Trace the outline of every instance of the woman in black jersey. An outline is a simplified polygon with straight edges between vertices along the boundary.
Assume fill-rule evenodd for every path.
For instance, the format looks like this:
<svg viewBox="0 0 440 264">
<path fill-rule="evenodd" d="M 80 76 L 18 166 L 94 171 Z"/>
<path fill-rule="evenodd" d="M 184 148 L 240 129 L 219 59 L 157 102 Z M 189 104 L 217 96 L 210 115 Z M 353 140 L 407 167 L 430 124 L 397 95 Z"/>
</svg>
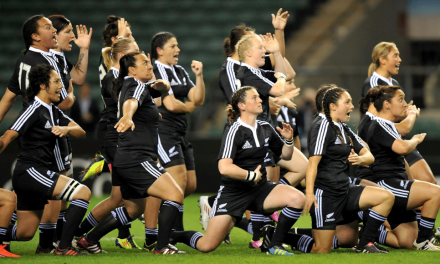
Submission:
<svg viewBox="0 0 440 264">
<path fill-rule="evenodd" d="M 16 205 L 16 197 L 14 193 L 8 190 L 2 189 L 0 187 L 0 215 L 2 216 L 0 219 L 0 257 L 19 257 L 21 256 L 9 252 L 7 248 L 8 244 L 3 243 Z M 0 149 L 4 148 L 3 147 L 3 142 L 4 141 L 0 140 Z"/>
<path fill-rule="evenodd" d="M 30 85 L 27 91 L 28 107 L 22 110 L 19 116 L 1 138 L 4 146 L 0 149 L 0 153 L 9 145 L 11 141 L 19 137 L 21 145 L 20 153 L 12 177 L 13 188 L 17 196 L 17 209 L 18 225 L 12 226 L 7 240 L 27 241 L 32 239 L 38 227 L 43 213 L 43 209 L 48 200 L 61 200 L 71 202 L 65 217 L 65 222 L 60 243 L 53 253 L 57 255 L 82 255 L 79 251 L 71 246 L 74 231 L 81 221 L 87 209 L 91 194 L 90 190 L 85 186 L 74 180 L 53 171 L 51 163 L 55 160 L 53 151 L 57 138 L 69 135 L 76 137 L 85 137 L 85 132 L 52 103 L 59 101 L 62 87 L 61 79 L 52 66 L 46 65 L 36 65 L 29 71 L 29 81 Z"/>
<path fill-rule="evenodd" d="M 394 201 L 394 196 L 389 192 L 380 188 L 350 185 L 347 161 L 355 165 L 367 166 L 373 162 L 374 158 L 362 142 L 345 124 L 348 120 L 353 107 L 350 95 L 343 89 L 336 86 L 327 90 L 323 96 L 322 105 L 326 118 L 316 118 L 313 122 L 308 138 L 308 145 L 310 155 L 306 179 L 306 202 L 304 208 L 305 215 L 311 212 L 314 243 L 311 237 L 306 245 L 302 245 L 303 251 L 317 253 L 330 253 L 336 229 L 340 229 L 352 238 L 353 247 L 356 243 L 358 235 L 357 216 L 358 211 L 370 208 L 369 220 L 366 226 L 356 251 L 374 253 L 387 253 L 374 246 L 374 238 L 379 228 L 387 218 Z"/>
<path fill-rule="evenodd" d="M 368 76 L 363 85 L 362 92 L 362 97 L 364 97 L 368 91 L 370 89 L 377 86 L 388 85 L 400 86 L 396 80 L 392 78 L 393 75 L 397 75 L 399 71 L 401 60 L 399 51 L 395 44 L 390 42 L 381 42 L 374 47 L 372 54 L 373 62 L 369 65 Z M 424 158 L 423 158 L 416 148 L 410 153 L 404 156 L 409 165 L 414 179 L 425 181 L 432 183 L 437 184 L 431 169 Z M 411 129 L 415 117 L 411 115 L 400 122 L 397 119 L 396 127 L 402 136 L 406 136 Z M 370 112 L 374 115 L 376 113 Z M 413 120 L 406 120 L 410 118 Z"/>
<path fill-rule="evenodd" d="M 183 201 L 183 192 L 173 179 L 157 161 L 158 129 L 159 113 L 153 98 L 167 93 L 171 86 L 167 81 L 161 80 L 146 83 L 152 78 L 152 67 L 149 57 L 139 52 L 125 54 L 120 60 L 120 72 L 113 85 L 114 94 L 119 94 L 118 109 L 118 115 L 122 117 L 115 126 L 119 134 L 118 147 L 112 167 L 113 177 L 121 183 L 120 188 L 125 207 L 116 208 L 112 213 L 107 215 L 90 233 L 80 238 L 77 244 L 92 253 L 102 253 L 99 242 L 102 237 L 112 230 L 128 223 L 140 216 L 145 211 L 146 197 L 151 195 L 164 200 L 163 204 L 160 209 L 158 240 L 153 254 L 175 254 L 177 250 L 171 249 L 168 245 L 172 226 L 178 214 Z"/>
<path fill-rule="evenodd" d="M 73 88 L 70 82 L 63 78 L 64 70 L 63 64 L 61 64 L 54 53 L 50 52 L 51 49 L 56 49 L 58 45 L 56 38 L 57 29 L 53 28 L 52 21 L 42 15 L 35 15 L 27 20 L 23 26 L 23 36 L 26 48 L 24 56 L 20 58 L 17 62 L 15 70 L 4 95 L 0 103 L 0 122 L 12 106 L 18 94 L 24 96 L 29 82 L 28 77 L 31 67 L 40 64 L 52 65 L 61 78 L 62 87 L 60 100 L 54 103 L 62 110 L 68 110 L 73 104 L 75 100 L 73 93 Z M 48 209 L 42 219 L 42 224 L 40 227 L 40 242 L 37 248 L 37 253 L 50 253 L 53 249 L 53 239 L 60 208 L 60 201 L 51 201 L 49 206 L 54 206 L 52 216 L 47 216 Z M 58 172 L 62 172 L 66 170 L 70 162 L 65 160 L 68 158 L 68 151 L 66 146 L 65 151 L 61 151 L 61 142 L 66 142 L 64 138 L 58 138 L 54 150 L 54 159 L 51 170 Z M 27 100 L 23 100 L 23 108 L 28 106 Z"/>
<path fill-rule="evenodd" d="M 113 82 L 119 75 L 120 64 L 119 63 L 120 58 L 126 54 L 134 52 L 139 52 L 139 48 L 136 42 L 127 38 L 114 41 L 111 47 L 105 48 L 103 52 L 104 60 L 109 70 L 101 82 L 101 94 L 106 108 L 101 112 L 101 119 L 107 121 L 107 130 L 104 139 L 104 152 L 105 158 L 111 169 L 117 149 L 118 141 L 118 133 L 114 127 L 118 120 L 117 116 L 118 108 L 117 97 L 113 93 Z M 101 202 L 96 206 L 92 210 L 87 216 L 74 236 L 79 237 L 88 232 L 95 226 L 111 211 L 123 205 L 123 201 L 120 188 L 120 182 L 112 175 L 112 191 L 110 197 Z M 139 248 L 131 237 L 129 229 L 130 224 L 119 228 L 118 236 L 115 242 L 116 246 L 124 248 Z"/>
<path fill-rule="evenodd" d="M 367 112 L 359 126 L 359 135 L 363 137 L 375 158 L 375 162 L 371 165 L 371 169 L 361 176 L 376 183 L 395 194 L 395 202 L 388 220 L 397 239 L 386 237 L 386 244 L 394 247 L 411 249 L 413 245 L 419 250 L 440 250 L 429 241 L 433 238 L 433 228 L 440 205 L 440 187 L 431 183 L 411 179 L 406 172 L 404 155 L 414 150 L 416 146 L 422 142 L 426 134 L 419 134 L 414 136 L 409 140 L 403 140 L 395 125 L 396 120 L 400 120 L 407 115 L 417 115 L 415 107 L 408 108 L 405 100 L 403 91 L 397 86 L 381 86 L 370 89 L 366 96 L 370 100 L 361 102 L 361 109 L 371 109 L 366 106 L 373 108 L 377 111 L 376 117 Z M 422 206 L 420 223 L 417 228 L 415 211 L 411 210 Z"/>
<path fill-rule="evenodd" d="M 282 209 L 276 232 L 268 248 L 268 253 L 276 255 L 293 255 L 282 247 L 282 243 L 287 232 L 300 216 L 304 200 L 303 194 L 289 186 L 274 184 L 267 179 L 264 164 L 264 158 L 269 147 L 278 156 L 284 159 L 290 159 L 293 151 L 293 134 L 290 125 L 284 124 L 283 129 L 277 128 L 278 132 L 287 139 L 281 138 L 276 131 L 268 122 L 257 120 L 257 116 L 262 112 L 262 101 L 257 90 L 253 87 L 247 86 L 236 90 L 232 96 L 228 112 L 229 119 L 232 124 L 225 130 L 219 155 L 219 170 L 222 175 L 222 182 L 211 215 L 205 236 L 198 232 L 182 231 L 184 232 L 175 231 L 172 236 L 173 242 L 182 242 L 202 252 L 207 252 L 215 250 L 234 225 L 237 219 L 241 219 L 245 210 L 251 210 L 261 214 L 270 214 L 277 210 Z"/>
<path fill-rule="evenodd" d="M 196 181 L 195 164 L 193 150 L 191 143 L 186 139 L 187 121 L 186 114 L 194 112 L 195 106 L 203 105 L 205 98 L 205 86 L 203 78 L 203 66 L 201 62 L 193 60 L 191 64 L 191 68 L 196 77 L 195 85 L 191 80 L 188 74 L 184 68 L 177 64 L 180 51 L 176 37 L 171 32 L 159 32 L 153 36 L 151 43 L 151 54 L 155 61 L 153 68 L 154 74 L 157 78 L 169 81 L 171 85 L 170 91 L 162 97 L 162 104 L 159 108 L 162 118 L 159 122 L 159 134 L 160 138 L 158 149 L 159 158 L 161 163 L 168 171 L 183 190 L 185 197 L 194 192 L 196 188 Z M 183 211 L 184 207 L 182 206 L 181 211 L 174 227 L 177 230 L 183 230 Z M 186 97 L 189 101 L 185 102 Z"/>
</svg>

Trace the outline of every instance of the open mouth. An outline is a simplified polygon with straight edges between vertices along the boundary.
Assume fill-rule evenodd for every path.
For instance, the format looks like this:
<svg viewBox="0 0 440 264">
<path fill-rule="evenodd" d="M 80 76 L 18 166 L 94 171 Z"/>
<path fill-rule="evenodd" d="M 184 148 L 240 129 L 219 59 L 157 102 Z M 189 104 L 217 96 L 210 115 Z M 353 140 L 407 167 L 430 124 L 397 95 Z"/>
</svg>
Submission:
<svg viewBox="0 0 440 264">
<path fill-rule="evenodd" d="M 172 57 L 176 60 L 178 60 L 178 58 L 179 54 L 177 54 Z"/>
<path fill-rule="evenodd" d="M 351 111 L 349 112 L 347 112 L 347 116 L 350 117 Z"/>
<path fill-rule="evenodd" d="M 398 69 L 400 69 L 400 64 L 398 64 L 394 66 Z"/>
</svg>

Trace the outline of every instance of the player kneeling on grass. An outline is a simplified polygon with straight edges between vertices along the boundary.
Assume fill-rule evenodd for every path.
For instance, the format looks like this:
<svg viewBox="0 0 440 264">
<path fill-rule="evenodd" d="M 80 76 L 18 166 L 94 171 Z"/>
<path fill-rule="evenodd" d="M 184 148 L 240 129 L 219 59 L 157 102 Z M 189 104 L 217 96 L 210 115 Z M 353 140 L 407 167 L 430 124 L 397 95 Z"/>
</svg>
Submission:
<svg viewBox="0 0 440 264">
<path fill-rule="evenodd" d="M 276 255 L 294 255 L 282 248 L 282 243 L 287 232 L 300 216 L 304 202 L 304 195 L 294 188 L 290 186 L 274 184 L 267 179 L 264 164 L 264 159 L 269 148 L 277 155 L 286 160 L 291 158 L 293 150 L 293 131 L 289 125 L 283 124 L 283 129 L 277 128 L 283 138 L 279 136 L 275 130 L 269 123 L 257 120 L 257 116 L 262 112 L 262 101 L 256 89 L 248 85 L 235 91 L 231 98 L 231 104 L 227 109 L 229 120 L 232 124 L 224 133 L 218 162 L 219 170 L 222 175 L 222 182 L 211 212 L 212 217 L 209 222 L 205 236 L 198 232 L 190 231 L 176 231 L 172 233 L 172 242 L 182 242 L 202 252 L 208 252 L 216 249 L 233 227 L 237 219 L 241 219 L 243 214 L 248 209 L 262 214 L 269 215 L 278 210 L 282 209 L 278 224 L 277 230 L 268 248 L 268 253 Z"/>
<path fill-rule="evenodd" d="M 51 162 L 57 160 L 53 151 L 58 138 L 68 135 L 75 137 L 85 137 L 85 131 L 68 117 L 58 108 L 53 103 L 59 102 L 62 85 L 60 77 L 52 66 L 40 64 L 31 68 L 29 75 L 29 81 L 30 85 L 27 89 L 27 98 L 29 102 L 29 106 L 23 110 L 13 124 L 0 139 L 0 154 L 15 138 L 20 137 L 20 153 L 13 173 L 12 180 L 13 187 L 17 196 L 17 211 L 18 225 L 10 226 L 4 240 L 28 241 L 32 239 L 38 228 L 43 212 L 44 207 L 48 200 L 62 200 L 71 202 L 66 214 L 60 243 L 53 253 L 57 255 L 88 255 L 88 253 L 80 252 L 71 246 L 71 242 L 75 231 L 85 214 L 87 210 L 91 194 L 90 190 L 85 186 L 74 180 L 59 174 L 50 170 Z"/>
</svg>

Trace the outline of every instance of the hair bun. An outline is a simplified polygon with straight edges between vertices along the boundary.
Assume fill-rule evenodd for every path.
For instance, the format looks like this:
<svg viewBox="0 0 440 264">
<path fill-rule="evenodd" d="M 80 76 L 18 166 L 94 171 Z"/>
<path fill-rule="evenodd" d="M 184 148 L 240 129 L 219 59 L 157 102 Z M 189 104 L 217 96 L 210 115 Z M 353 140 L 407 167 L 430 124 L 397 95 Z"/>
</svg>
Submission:
<svg viewBox="0 0 440 264">
<path fill-rule="evenodd" d="M 121 18 L 114 15 L 109 15 L 107 18 L 107 24 L 111 24 L 119 20 Z"/>
</svg>

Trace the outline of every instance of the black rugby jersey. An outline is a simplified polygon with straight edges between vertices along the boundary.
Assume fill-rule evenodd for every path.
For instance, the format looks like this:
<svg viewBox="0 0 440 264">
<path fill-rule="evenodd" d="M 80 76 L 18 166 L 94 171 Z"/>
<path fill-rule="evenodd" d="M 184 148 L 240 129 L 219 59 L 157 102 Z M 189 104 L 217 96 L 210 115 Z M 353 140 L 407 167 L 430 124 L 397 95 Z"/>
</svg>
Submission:
<svg viewBox="0 0 440 264">
<path fill-rule="evenodd" d="M 63 81 L 64 84 L 68 85 L 70 81 L 71 78 L 70 73 L 71 72 L 73 68 L 73 64 L 66 58 L 63 52 L 59 52 L 54 50 L 50 50 L 50 52 L 54 54 L 57 59 L 60 66 L 63 66 L 61 71 L 61 77 Z"/>
<path fill-rule="evenodd" d="M 376 116 L 371 122 L 365 141 L 369 146 L 371 152 L 375 158 L 375 162 L 369 166 L 374 174 L 367 180 L 376 182 L 385 178 L 388 179 L 395 179 L 408 180 L 406 173 L 404 156 L 396 153 L 392 150 L 392 145 L 396 139 L 401 139 L 401 136 L 397 130 L 394 123 L 388 120 Z"/>
<path fill-rule="evenodd" d="M 364 97 L 366 97 L 365 96 L 371 88 L 378 86 L 390 85 L 398 86 L 400 87 L 399 83 L 394 79 L 392 78 L 389 80 L 375 72 L 373 72 L 373 74 L 365 80 L 363 85 L 362 92 L 361 96 Z"/>
<path fill-rule="evenodd" d="M 313 121 L 308 136 L 308 148 L 310 157 L 319 155 L 322 156 L 321 160 L 318 165 L 318 169 L 314 185 L 315 187 L 336 195 L 345 194 L 348 190 L 350 184 L 348 171 L 349 167 L 349 163 L 347 159 L 352 149 L 358 154 L 364 146 L 361 140 L 343 123 L 337 123 L 333 121 L 335 125 L 340 131 L 345 143 L 343 145 L 337 134 L 330 125 L 324 114 L 319 114 Z M 348 128 L 348 133 L 345 133 L 343 126 Z M 354 146 L 352 146 L 349 137 L 352 139 Z"/>
<path fill-rule="evenodd" d="M 118 102 L 114 99 L 113 94 L 113 82 L 119 75 L 119 70 L 113 67 L 111 67 L 101 82 L 101 94 L 104 104 L 104 108 L 101 113 L 101 118 L 99 122 L 103 122 L 107 124 L 107 131 L 105 137 L 105 147 L 112 147 L 117 146 L 119 134 L 114 127 L 118 120 L 117 116 L 118 112 Z"/>
<path fill-rule="evenodd" d="M 270 57 L 270 53 L 266 53 L 265 56 L 265 63 L 260 69 L 264 70 L 268 70 L 273 71 L 274 69 L 272 65 L 272 63 Z"/>
<path fill-rule="evenodd" d="M 27 107 L 22 110 L 9 129 L 19 132 L 20 142 L 20 153 L 17 160 L 31 166 L 33 164 L 46 166 L 50 168 L 54 167 L 53 162 L 57 162 L 63 166 L 64 162 L 59 151 L 56 151 L 57 147 L 58 137 L 51 132 L 53 126 L 67 126 L 72 120 L 68 117 L 58 108 L 54 104 L 49 105 L 40 100 L 37 96 L 34 101 Z"/>
<path fill-rule="evenodd" d="M 227 104 L 230 104 L 230 99 L 237 88 L 236 78 L 236 74 L 238 71 L 240 67 L 240 62 L 231 58 L 232 57 L 228 57 L 226 61 L 223 65 L 221 70 L 219 74 L 219 86 L 226 99 Z"/>
<path fill-rule="evenodd" d="M 232 159 L 234 164 L 243 169 L 253 171 L 261 164 L 261 169 L 262 177 L 258 184 L 251 182 L 242 181 L 222 176 L 221 184 L 236 188 L 246 188 L 258 186 L 264 184 L 267 180 L 264 159 L 269 149 L 278 157 L 281 155 L 284 141 L 275 130 L 268 122 L 257 120 L 256 123 L 256 129 L 246 124 L 240 118 L 224 131 L 224 132 L 218 160 L 228 158 Z"/>
<path fill-rule="evenodd" d="M 29 81 L 28 77 L 31 67 L 35 66 L 39 64 L 48 64 L 54 67 L 55 70 L 60 76 L 63 86 L 60 97 L 60 101 L 54 104 L 58 104 L 62 102 L 67 96 L 67 92 L 64 81 L 62 77 L 63 66 L 59 62 L 55 55 L 53 53 L 40 50 L 33 47 L 30 47 L 26 54 L 17 61 L 13 75 L 10 80 L 8 87 L 9 90 L 17 95 L 26 96 L 26 90 L 29 85 Z M 23 107 L 28 106 L 28 102 L 25 98 L 23 101 Z"/>
<path fill-rule="evenodd" d="M 174 93 L 175 98 L 183 103 L 187 97 L 189 92 L 195 85 L 191 80 L 188 74 L 182 66 L 176 65 L 172 66 L 166 65 L 156 60 L 153 68 L 156 79 L 162 79 L 167 81 L 171 83 L 171 88 L 168 94 Z M 162 131 L 176 132 L 180 134 L 185 134 L 187 129 L 187 120 L 186 113 L 175 113 L 168 111 L 163 103 L 159 108 L 162 118 L 159 122 L 159 129 L 162 133 Z"/>
<path fill-rule="evenodd" d="M 256 88 L 262 100 L 262 106 L 263 112 L 256 117 L 260 120 L 265 121 L 275 126 L 277 125 L 275 121 L 271 117 L 269 103 L 269 92 L 274 85 L 277 81 L 274 75 L 276 73 L 273 71 L 268 71 L 254 68 L 244 63 L 243 62 L 237 73 L 236 77 L 239 81 L 237 88 L 245 86 L 252 86 Z"/>
<path fill-rule="evenodd" d="M 104 62 L 103 55 L 102 57 L 102 52 L 103 52 L 105 48 L 103 48 L 101 52 L 101 54 L 98 67 L 99 72 L 99 76 L 100 84 L 102 84 L 102 80 L 103 80 L 105 76 L 108 71 L 108 70 Z"/>
<path fill-rule="evenodd" d="M 281 129 L 283 128 L 282 124 L 283 122 L 290 125 L 292 127 L 293 131 L 293 136 L 294 138 L 299 135 L 297 121 L 298 113 L 296 109 L 290 108 L 284 107 L 286 106 L 281 106 L 281 109 L 279 114 L 277 118 L 278 125 Z"/>
<path fill-rule="evenodd" d="M 358 136 L 363 140 L 366 142 L 367 134 L 370 126 L 375 117 L 374 115 L 367 111 L 358 126 Z M 357 166 L 359 167 L 356 170 L 356 174 L 358 178 L 369 179 L 371 176 L 372 172 L 370 167 Z"/>
<path fill-rule="evenodd" d="M 130 129 L 123 133 L 119 133 L 119 137 L 118 146 L 114 161 L 114 167 L 132 167 L 140 164 L 148 160 L 157 160 L 158 129 L 159 113 L 153 98 L 161 96 L 159 92 L 149 86 L 153 83 L 144 83 L 130 76 L 126 76 L 119 96 L 119 117 L 123 117 L 123 105 L 126 100 L 135 98 L 138 101 L 139 105 L 132 119 L 135 125 L 135 129 L 133 131 Z"/>
</svg>

